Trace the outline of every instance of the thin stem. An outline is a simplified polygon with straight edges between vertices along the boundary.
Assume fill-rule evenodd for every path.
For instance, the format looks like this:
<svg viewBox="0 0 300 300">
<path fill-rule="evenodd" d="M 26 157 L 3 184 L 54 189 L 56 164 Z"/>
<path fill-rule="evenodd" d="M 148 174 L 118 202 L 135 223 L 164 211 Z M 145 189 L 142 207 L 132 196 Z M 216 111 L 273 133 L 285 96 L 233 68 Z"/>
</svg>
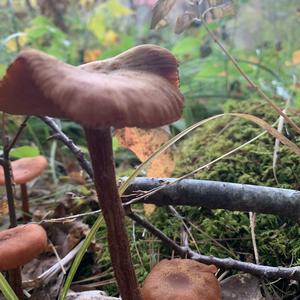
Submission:
<svg viewBox="0 0 300 300">
<path fill-rule="evenodd" d="M 74 154 L 76 158 L 83 170 L 87 172 L 91 179 L 93 178 L 93 171 L 89 162 L 85 159 L 84 155 L 78 146 L 76 146 L 74 142 L 61 130 L 53 118 L 47 117 L 40 117 L 41 120 L 49 127 L 50 127 L 54 134 L 52 137 L 60 141 L 69 148 L 70 151 Z"/>
<path fill-rule="evenodd" d="M 19 300 L 21 300 L 25 297 L 22 296 L 24 296 L 22 288 L 22 280 L 20 267 L 15 269 L 11 270 L 8 271 L 9 277 L 9 282 L 15 293 L 18 297 Z"/>
<path fill-rule="evenodd" d="M 21 134 L 27 125 L 27 121 L 29 120 L 30 116 L 29 116 L 25 117 L 25 118 L 22 123 L 19 127 L 17 132 L 15 136 L 8 146 L 7 146 L 5 150 L 8 152 L 12 151 L 11 150 L 15 145 Z"/>
<path fill-rule="evenodd" d="M 132 263 L 129 244 L 128 237 L 125 225 L 125 215 L 119 195 L 116 182 L 112 144 L 111 128 L 93 129 L 89 129 L 85 128 L 85 132 L 92 163 L 94 174 L 94 180 L 99 202 L 107 227 L 107 235 L 112 264 L 122 299 L 125 300 L 141 300 L 137 281 Z"/>
<path fill-rule="evenodd" d="M 14 202 L 14 198 L 13 185 L 11 175 L 11 169 L 9 159 L 8 161 L 5 157 L 4 159 L 0 159 L 0 164 L 3 168 L 5 180 L 5 184 L 9 211 L 10 227 L 16 227 L 17 225 L 16 214 Z"/>
<path fill-rule="evenodd" d="M 30 216 L 29 203 L 27 187 L 26 183 L 20 185 L 21 190 L 22 206 L 23 220 L 25 223 L 30 221 L 30 219 L 29 214 Z"/>
</svg>

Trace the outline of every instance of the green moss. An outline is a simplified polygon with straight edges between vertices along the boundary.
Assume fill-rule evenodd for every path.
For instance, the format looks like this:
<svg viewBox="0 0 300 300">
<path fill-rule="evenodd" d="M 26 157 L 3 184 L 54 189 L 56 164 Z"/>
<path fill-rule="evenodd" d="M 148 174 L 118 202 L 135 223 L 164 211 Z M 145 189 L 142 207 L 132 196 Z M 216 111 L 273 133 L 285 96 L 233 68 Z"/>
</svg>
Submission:
<svg viewBox="0 0 300 300">
<path fill-rule="evenodd" d="M 272 162 L 273 164 L 274 139 L 271 135 L 266 134 L 254 143 L 247 146 L 236 153 L 224 159 L 205 170 L 199 172 L 195 174 L 195 178 L 241 183 L 290 188 L 299 188 L 300 164 L 299 166 L 300 158 L 289 150 L 286 146 L 280 145 L 280 157 L 277 163 L 277 175 L 279 184 L 277 184 L 273 174 Z M 191 171 L 197 167 L 203 165 L 242 144 L 258 135 L 262 130 L 254 124 L 241 119 L 227 117 L 211 123 L 197 130 L 192 136 L 188 138 L 180 145 L 177 157 L 177 166 L 174 175 L 179 176 Z M 231 111 L 240 112 L 248 111 L 252 114 L 264 119 L 271 124 L 276 120 L 276 114 L 268 107 L 259 103 L 248 103 L 243 101 L 233 107 L 232 103 L 226 108 Z M 300 139 L 293 136 L 290 131 L 293 142 L 299 143 Z"/>
<path fill-rule="evenodd" d="M 274 138 L 267 134 L 258 140 L 232 155 L 218 162 L 212 166 L 195 174 L 193 178 L 287 188 L 299 189 L 300 167 L 300 158 L 285 146 L 280 145 L 280 152 L 277 164 L 277 172 L 278 184 L 275 179 L 272 166 L 273 162 Z M 187 208 L 181 208 L 181 212 L 197 226 L 201 227 L 202 233 L 193 229 L 192 232 L 200 250 L 203 254 L 224 257 L 230 256 L 246 261 L 254 262 L 253 249 L 249 225 L 248 213 L 232 212 L 220 209 L 214 210 Z M 210 123 L 196 131 L 179 145 L 176 160 L 177 164 L 174 176 L 181 176 L 215 159 L 258 135 L 262 130 L 257 126 L 245 120 L 227 117 Z M 260 263 L 275 266 L 287 266 L 299 264 L 300 260 L 300 227 L 290 220 L 271 215 L 257 215 L 256 234 Z M 249 102 L 243 101 L 238 103 L 231 101 L 225 107 L 226 111 L 246 112 L 256 115 L 271 124 L 275 122 L 277 118 L 273 110 L 259 102 Z M 300 139 L 289 129 L 289 137 L 296 144 L 300 145 Z M 280 281 L 278 288 L 288 291 L 288 282 Z"/>
</svg>

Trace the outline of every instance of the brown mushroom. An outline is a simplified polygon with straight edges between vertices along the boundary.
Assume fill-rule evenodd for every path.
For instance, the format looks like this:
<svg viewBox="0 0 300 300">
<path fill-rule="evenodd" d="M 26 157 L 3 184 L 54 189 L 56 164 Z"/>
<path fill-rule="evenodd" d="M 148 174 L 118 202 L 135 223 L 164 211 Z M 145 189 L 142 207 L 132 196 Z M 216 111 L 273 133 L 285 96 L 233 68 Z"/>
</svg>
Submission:
<svg viewBox="0 0 300 300">
<path fill-rule="evenodd" d="M 21 52 L 14 62 L 10 65 L 4 78 L 0 83 L 0 109 L 6 112 L 14 114 L 37 115 L 69 118 L 83 125 L 85 132 L 93 168 L 95 186 L 106 224 L 111 259 L 122 300 L 140 300 L 140 295 L 134 270 L 131 259 L 123 209 L 116 184 L 112 146 L 111 125 L 118 128 L 134 126 L 144 128 L 149 128 L 161 126 L 177 120 L 181 115 L 183 104 L 183 97 L 178 88 L 178 79 L 177 62 L 173 55 L 167 50 L 154 45 L 143 45 L 131 49 L 111 59 L 90 63 L 77 67 L 71 66 L 41 52 L 33 50 L 26 50 Z"/>
<path fill-rule="evenodd" d="M 214 274 L 218 269 L 213 265 L 207 265 L 188 259 L 174 259 L 172 260 L 163 260 L 156 265 L 155 266 L 145 279 L 143 287 L 141 290 L 143 300 L 221 300 L 221 292 L 219 283 Z"/>
<path fill-rule="evenodd" d="M 11 163 L 12 172 L 14 181 L 16 184 L 20 184 L 21 190 L 22 201 L 23 221 L 30 221 L 29 215 L 30 211 L 29 210 L 29 202 L 26 183 L 36 178 L 47 168 L 48 164 L 46 158 L 43 156 L 37 156 L 35 157 L 31 157 L 23 158 L 16 160 Z M 0 185 L 5 185 L 5 180 L 4 171 L 2 167 L 0 167 Z"/>
<path fill-rule="evenodd" d="M 47 247 L 47 236 L 45 231 L 42 226 L 34 224 L 25 224 L 27 225 L 22 225 L 9 229 L 0 232 L 0 271 L 5 271 L 18 268 L 29 262 L 36 257 L 41 253 L 45 251 Z"/>
</svg>

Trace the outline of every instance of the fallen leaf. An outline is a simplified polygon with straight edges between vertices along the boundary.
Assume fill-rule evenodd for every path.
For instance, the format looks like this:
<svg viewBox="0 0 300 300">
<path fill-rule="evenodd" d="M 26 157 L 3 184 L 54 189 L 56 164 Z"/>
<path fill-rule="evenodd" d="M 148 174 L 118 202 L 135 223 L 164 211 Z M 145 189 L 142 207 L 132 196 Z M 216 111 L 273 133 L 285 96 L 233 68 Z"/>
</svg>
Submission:
<svg viewBox="0 0 300 300">
<path fill-rule="evenodd" d="M 255 277 L 250 274 L 239 274 L 230 277 L 226 279 L 221 282 L 221 286 L 222 300 L 233 300 L 231 299 L 240 300 L 262 300 L 264 299 L 260 291 L 260 287 L 259 280 Z"/>
<path fill-rule="evenodd" d="M 145 161 L 155 150 L 165 143 L 170 139 L 170 135 L 166 130 L 162 128 L 150 129 L 128 128 L 116 130 L 116 136 L 121 146 L 125 148 L 130 149 L 137 157 L 141 162 Z M 147 170 L 147 177 L 158 177 L 162 178 L 171 177 L 172 174 L 175 167 L 175 163 L 173 157 L 172 149 L 168 149 L 161 154 L 152 161 Z M 151 204 L 144 204 L 145 215 L 151 215 L 155 209 L 155 205 Z"/>
</svg>

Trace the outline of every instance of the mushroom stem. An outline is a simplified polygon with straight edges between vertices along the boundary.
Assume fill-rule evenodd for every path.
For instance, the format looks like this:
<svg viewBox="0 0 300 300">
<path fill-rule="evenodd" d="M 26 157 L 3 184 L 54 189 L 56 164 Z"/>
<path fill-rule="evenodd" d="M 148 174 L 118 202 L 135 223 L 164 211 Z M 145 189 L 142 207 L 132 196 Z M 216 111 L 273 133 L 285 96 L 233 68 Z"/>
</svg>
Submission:
<svg viewBox="0 0 300 300">
<path fill-rule="evenodd" d="M 21 268 L 17 268 L 8 271 L 9 277 L 9 282 L 13 289 L 19 300 L 23 300 L 24 298 L 24 296 L 22 286 Z"/>
<path fill-rule="evenodd" d="M 2 165 L 4 173 L 5 183 L 7 198 L 9 209 L 10 227 L 16 227 L 17 225 L 16 213 L 15 209 L 14 198 L 13 186 L 11 174 L 11 168 L 9 160 L 10 159 L 5 157 L 5 159 L 4 160 L 0 159 L 0 165 Z"/>
<path fill-rule="evenodd" d="M 141 300 L 139 289 L 131 258 L 128 238 L 125 223 L 125 215 L 120 197 L 117 189 L 115 173 L 112 144 L 111 127 L 96 129 L 85 128 L 85 132 L 94 173 L 94 181 L 99 203 L 107 226 L 107 235 L 112 264 L 122 300 Z"/>
<path fill-rule="evenodd" d="M 23 221 L 26 222 L 30 221 L 29 213 L 30 215 L 29 207 L 29 203 L 27 187 L 26 183 L 22 184 L 20 184 L 21 191 L 22 205 Z"/>
</svg>

